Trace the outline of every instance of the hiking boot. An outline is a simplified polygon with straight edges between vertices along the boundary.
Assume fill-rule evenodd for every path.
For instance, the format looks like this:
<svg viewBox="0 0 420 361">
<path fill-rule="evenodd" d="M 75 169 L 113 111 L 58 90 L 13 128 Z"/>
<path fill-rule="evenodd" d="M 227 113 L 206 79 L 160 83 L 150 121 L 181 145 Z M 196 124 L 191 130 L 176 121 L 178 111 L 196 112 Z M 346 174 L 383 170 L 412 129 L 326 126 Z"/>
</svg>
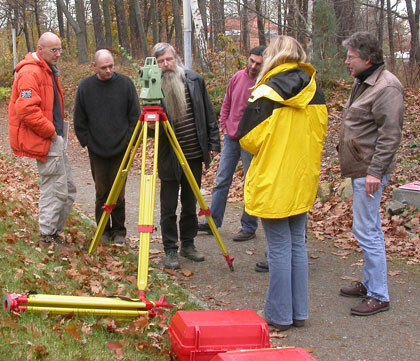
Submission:
<svg viewBox="0 0 420 361">
<path fill-rule="evenodd" d="M 255 271 L 258 272 L 269 272 L 269 269 L 268 262 L 257 262 L 255 266 Z"/>
<path fill-rule="evenodd" d="M 251 233 L 241 230 L 232 240 L 236 242 L 247 241 L 252 239 L 256 237 L 255 233 Z"/>
<path fill-rule="evenodd" d="M 179 269 L 180 267 L 177 252 L 176 250 L 169 250 L 166 254 L 164 262 L 164 267 L 168 269 Z"/>
<path fill-rule="evenodd" d="M 351 309 L 351 314 L 354 315 L 363 316 L 367 316 L 375 314 L 379 312 L 388 311 L 390 307 L 389 302 L 381 301 L 378 300 L 372 297 L 366 297 L 366 298 L 362 300 L 360 304 L 352 308 Z"/>
<path fill-rule="evenodd" d="M 66 243 L 66 236 L 62 233 L 56 232 L 53 237 L 54 237 L 54 241 L 56 244 L 65 245 Z"/>
<path fill-rule="evenodd" d="M 203 223 L 198 223 L 198 231 L 205 232 L 209 234 L 213 234 L 212 233 L 211 229 L 208 223 L 206 222 L 201 222 Z"/>
<path fill-rule="evenodd" d="M 357 282 L 353 282 L 353 286 L 351 287 L 341 288 L 340 290 L 340 294 L 341 296 L 350 297 L 365 297 L 367 294 L 367 290 L 363 283 L 358 281 Z"/>
<path fill-rule="evenodd" d="M 114 243 L 117 244 L 124 244 L 126 241 L 126 239 L 124 235 L 120 234 L 116 234 L 113 240 Z"/>
<path fill-rule="evenodd" d="M 47 248 L 54 244 L 55 242 L 55 234 L 53 235 L 43 235 L 41 234 L 39 238 L 39 243 L 41 248 Z"/>
<path fill-rule="evenodd" d="M 101 243 L 106 244 L 108 244 L 112 242 L 112 238 L 110 234 L 111 233 L 105 232 L 104 232 L 101 237 Z"/>
<path fill-rule="evenodd" d="M 183 257 L 185 257 L 193 261 L 197 262 L 201 262 L 205 260 L 204 254 L 196 250 L 195 246 L 193 245 L 185 247 L 181 247 L 180 254 Z"/>
</svg>

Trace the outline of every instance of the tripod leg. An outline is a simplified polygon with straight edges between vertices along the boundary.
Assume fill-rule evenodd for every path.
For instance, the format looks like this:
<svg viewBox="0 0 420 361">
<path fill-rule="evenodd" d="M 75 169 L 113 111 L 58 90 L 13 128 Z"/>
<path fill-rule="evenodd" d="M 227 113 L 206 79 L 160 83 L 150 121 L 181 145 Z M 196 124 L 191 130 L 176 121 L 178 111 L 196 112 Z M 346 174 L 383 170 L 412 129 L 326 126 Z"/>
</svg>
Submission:
<svg viewBox="0 0 420 361">
<path fill-rule="evenodd" d="M 147 287 L 148 281 L 149 252 L 150 244 L 150 235 L 154 228 L 154 217 L 157 171 L 159 135 L 159 126 L 160 122 L 155 122 L 154 154 L 152 175 L 145 174 L 146 172 L 146 157 L 147 135 L 147 126 L 144 127 L 143 138 L 141 177 L 139 203 L 139 211 L 138 226 L 140 237 L 138 265 L 138 271 L 137 284 L 138 290 L 144 293 Z"/>
<path fill-rule="evenodd" d="M 142 135 L 144 132 L 144 127 L 142 127 L 142 122 L 138 121 L 135 128 L 122 161 L 110 192 L 104 205 L 104 209 L 89 248 L 88 253 L 91 254 L 95 251 L 100 242 L 102 236 L 111 213 L 120 194 L 135 156 L 138 148 L 142 139 Z M 138 137 L 139 131 L 140 135 Z"/>
<path fill-rule="evenodd" d="M 230 257 L 222 240 L 212 217 L 198 186 L 187 161 L 172 129 L 168 121 L 164 121 L 162 124 L 172 147 L 179 161 L 181 166 L 195 196 L 204 215 L 205 215 L 209 225 L 222 253 L 227 261 L 229 267 L 233 272 L 233 258 Z"/>
</svg>

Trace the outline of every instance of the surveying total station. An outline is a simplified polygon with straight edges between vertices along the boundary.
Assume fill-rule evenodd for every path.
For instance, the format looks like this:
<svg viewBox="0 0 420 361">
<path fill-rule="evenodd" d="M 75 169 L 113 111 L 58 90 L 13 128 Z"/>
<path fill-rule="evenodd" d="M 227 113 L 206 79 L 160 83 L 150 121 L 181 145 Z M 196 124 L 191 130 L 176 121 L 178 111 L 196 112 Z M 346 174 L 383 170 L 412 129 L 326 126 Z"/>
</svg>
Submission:
<svg viewBox="0 0 420 361">
<path fill-rule="evenodd" d="M 141 171 L 138 220 L 139 244 L 137 286 L 139 298 L 135 299 L 115 296 L 111 297 L 97 297 L 44 295 L 33 293 L 24 294 L 20 293 L 3 293 L 3 309 L 7 312 L 18 312 L 22 311 L 47 312 L 62 314 L 68 313 L 106 315 L 120 317 L 135 317 L 145 314 L 152 316 L 161 311 L 162 307 L 173 307 L 165 299 L 163 295 L 156 301 L 151 301 L 146 298 L 146 292 L 148 277 L 150 235 L 155 230 L 154 223 L 154 216 L 158 159 L 159 127 L 162 126 L 168 138 L 172 148 L 192 189 L 200 207 L 199 216 L 205 216 L 221 251 L 229 267 L 233 271 L 233 259 L 229 255 L 202 195 L 167 117 L 160 104 L 163 97 L 161 86 L 161 69 L 157 66 L 156 58 L 148 57 L 139 73 L 142 88 L 140 95 L 142 102 L 142 112 L 136 125 L 108 197 L 103 207 L 103 212 L 87 253 L 92 254 L 97 248 L 120 193 L 125 183 L 129 171 L 141 142 L 142 144 Z M 146 168 L 148 128 L 147 123 L 154 123 L 154 146 L 152 174 L 146 174 Z"/>
</svg>

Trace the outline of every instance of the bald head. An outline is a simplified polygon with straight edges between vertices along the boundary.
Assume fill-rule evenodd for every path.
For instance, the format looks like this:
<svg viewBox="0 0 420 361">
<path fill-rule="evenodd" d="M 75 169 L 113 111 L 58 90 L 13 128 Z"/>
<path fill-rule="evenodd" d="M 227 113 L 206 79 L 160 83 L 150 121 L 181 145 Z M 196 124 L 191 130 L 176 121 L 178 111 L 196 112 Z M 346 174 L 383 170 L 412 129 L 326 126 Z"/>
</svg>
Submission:
<svg viewBox="0 0 420 361">
<path fill-rule="evenodd" d="M 51 32 L 46 32 L 41 35 L 38 41 L 37 46 L 37 52 L 45 61 L 49 66 L 55 66 L 57 63 L 62 51 L 61 42 L 58 36 Z"/>
<path fill-rule="evenodd" d="M 105 49 L 101 49 L 96 52 L 94 56 L 94 60 L 92 64 L 95 71 L 99 80 L 105 81 L 111 79 L 114 71 L 114 60 L 112 54 L 109 50 Z"/>
<path fill-rule="evenodd" d="M 94 62 L 97 62 L 99 58 L 104 57 L 111 57 L 113 61 L 113 58 L 112 53 L 107 49 L 101 49 L 97 51 L 96 52 L 94 56 Z"/>
</svg>

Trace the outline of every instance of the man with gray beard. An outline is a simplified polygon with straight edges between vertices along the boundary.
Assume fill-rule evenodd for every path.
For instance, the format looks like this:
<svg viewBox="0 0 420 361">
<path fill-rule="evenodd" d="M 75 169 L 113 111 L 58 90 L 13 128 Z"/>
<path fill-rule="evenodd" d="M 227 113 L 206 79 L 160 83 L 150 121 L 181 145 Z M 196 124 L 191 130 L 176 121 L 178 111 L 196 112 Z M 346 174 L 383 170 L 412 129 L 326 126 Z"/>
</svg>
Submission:
<svg viewBox="0 0 420 361">
<path fill-rule="evenodd" d="M 162 88 L 164 95 L 162 102 L 172 128 L 191 169 L 193 175 L 199 187 L 201 186 L 202 162 L 208 168 L 212 159 L 220 150 L 220 142 L 217 121 L 208 95 L 203 77 L 192 71 L 185 69 L 174 48 L 169 43 L 157 43 L 152 50 L 152 56 L 156 58 L 159 67 L 162 71 Z M 198 223 L 196 211 L 196 205 L 197 201 L 185 175 L 167 138 L 166 133 L 162 131 L 160 135 L 158 172 L 161 183 L 160 199 L 161 211 L 161 230 L 165 253 L 164 268 L 175 269 L 180 268 L 178 257 L 178 235 L 176 210 L 178 203 L 178 194 L 180 187 L 181 211 L 179 225 L 180 255 L 196 262 L 204 261 L 204 255 L 195 248 L 194 239 L 197 234 Z"/>
</svg>

